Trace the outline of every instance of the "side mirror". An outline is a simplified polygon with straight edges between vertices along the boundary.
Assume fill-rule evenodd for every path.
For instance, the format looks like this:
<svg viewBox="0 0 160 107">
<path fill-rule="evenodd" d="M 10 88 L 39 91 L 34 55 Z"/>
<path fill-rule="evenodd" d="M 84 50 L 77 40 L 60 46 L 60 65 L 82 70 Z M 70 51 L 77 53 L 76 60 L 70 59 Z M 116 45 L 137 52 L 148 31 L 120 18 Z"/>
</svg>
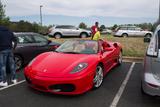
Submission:
<svg viewBox="0 0 160 107">
<path fill-rule="evenodd" d="M 79 28 L 76 28 L 76 30 L 79 30 Z"/>
<path fill-rule="evenodd" d="M 151 39 L 152 38 L 146 38 L 148 37 L 144 38 L 144 42 L 146 43 L 149 43 Z"/>
<path fill-rule="evenodd" d="M 117 45 L 119 44 L 115 43 L 112 45 L 116 48 L 119 46 Z"/>
</svg>

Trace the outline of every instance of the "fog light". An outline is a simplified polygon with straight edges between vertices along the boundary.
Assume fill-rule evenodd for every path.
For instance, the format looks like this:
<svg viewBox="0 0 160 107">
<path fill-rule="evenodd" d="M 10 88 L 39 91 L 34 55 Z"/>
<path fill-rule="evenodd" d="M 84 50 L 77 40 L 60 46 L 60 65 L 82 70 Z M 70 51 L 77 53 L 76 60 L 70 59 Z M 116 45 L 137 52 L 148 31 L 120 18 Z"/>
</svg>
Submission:
<svg viewBox="0 0 160 107">
<path fill-rule="evenodd" d="M 56 92 L 60 92 L 62 90 L 60 89 L 55 89 L 52 91 Z"/>
</svg>

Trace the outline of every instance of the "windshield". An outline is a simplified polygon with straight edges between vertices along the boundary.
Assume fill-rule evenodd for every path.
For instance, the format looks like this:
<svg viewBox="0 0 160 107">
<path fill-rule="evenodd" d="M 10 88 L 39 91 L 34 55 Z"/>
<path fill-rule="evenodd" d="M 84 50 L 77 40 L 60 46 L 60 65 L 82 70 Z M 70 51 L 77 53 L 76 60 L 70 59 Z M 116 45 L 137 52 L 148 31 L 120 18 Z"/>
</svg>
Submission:
<svg viewBox="0 0 160 107">
<path fill-rule="evenodd" d="M 60 46 L 60 47 L 56 49 L 56 52 L 70 53 L 73 54 L 94 54 L 98 52 L 98 42 L 97 41 L 93 41 L 87 40 L 88 41 L 84 40 L 77 40 L 73 41 L 67 41 Z"/>
</svg>

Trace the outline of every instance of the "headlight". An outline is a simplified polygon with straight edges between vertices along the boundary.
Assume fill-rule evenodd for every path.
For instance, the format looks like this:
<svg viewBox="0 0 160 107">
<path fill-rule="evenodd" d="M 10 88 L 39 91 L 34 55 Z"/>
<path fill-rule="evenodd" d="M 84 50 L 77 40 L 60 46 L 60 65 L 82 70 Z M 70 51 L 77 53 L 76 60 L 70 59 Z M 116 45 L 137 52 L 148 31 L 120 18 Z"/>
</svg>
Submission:
<svg viewBox="0 0 160 107">
<path fill-rule="evenodd" d="M 32 64 L 36 59 L 35 57 L 34 59 L 29 62 L 28 66 L 31 66 Z"/>
<path fill-rule="evenodd" d="M 79 72 L 86 68 L 88 65 L 88 63 L 81 63 L 77 65 L 71 72 L 71 74 Z"/>
</svg>

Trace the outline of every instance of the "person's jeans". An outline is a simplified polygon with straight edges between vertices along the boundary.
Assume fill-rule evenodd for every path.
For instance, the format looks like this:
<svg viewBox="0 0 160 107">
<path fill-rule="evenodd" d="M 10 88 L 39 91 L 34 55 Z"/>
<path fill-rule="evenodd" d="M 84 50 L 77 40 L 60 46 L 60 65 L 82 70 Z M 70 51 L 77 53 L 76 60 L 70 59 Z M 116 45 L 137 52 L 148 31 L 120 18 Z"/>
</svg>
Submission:
<svg viewBox="0 0 160 107">
<path fill-rule="evenodd" d="M 7 72 L 6 74 L 7 70 L 10 70 L 11 76 L 11 80 L 17 79 L 16 78 L 16 67 L 14 59 L 14 56 L 11 49 L 7 49 L 7 50 L 0 51 L 0 82 L 3 82 L 1 81 L 6 82 L 7 80 Z"/>
</svg>

